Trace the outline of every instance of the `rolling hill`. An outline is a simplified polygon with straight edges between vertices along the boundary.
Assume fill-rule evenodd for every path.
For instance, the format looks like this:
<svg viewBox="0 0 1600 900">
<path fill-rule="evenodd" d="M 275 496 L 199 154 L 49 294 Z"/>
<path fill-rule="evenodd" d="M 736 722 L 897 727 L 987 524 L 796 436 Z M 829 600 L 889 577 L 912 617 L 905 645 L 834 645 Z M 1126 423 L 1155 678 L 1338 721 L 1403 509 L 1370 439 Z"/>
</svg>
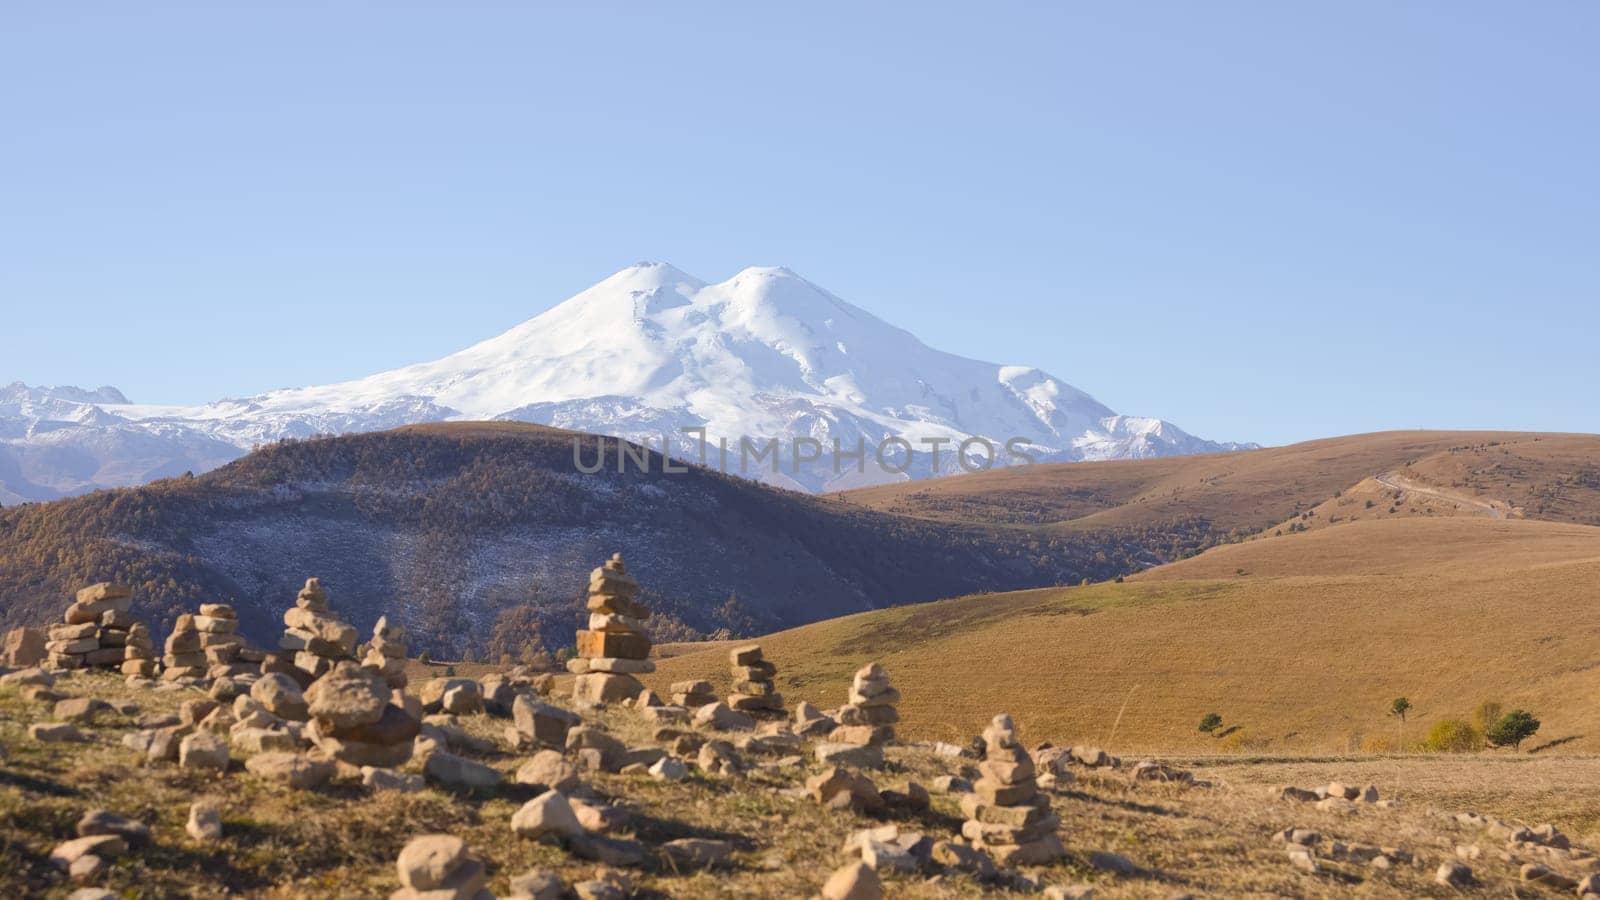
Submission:
<svg viewBox="0 0 1600 900">
<path fill-rule="evenodd" d="M 382 612 L 402 619 L 417 640 L 412 649 L 452 657 L 517 647 L 541 633 L 552 649 L 570 642 L 583 610 L 578 600 L 588 570 L 619 548 L 649 579 L 659 638 L 682 639 L 725 628 L 751 633 L 895 603 L 922 601 L 975 590 L 1035 586 L 1102 578 L 1136 568 L 1136 545 L 1045 536 L 1019 541 L 1014 533 L 981 525 L 951 527 L 768 487 L 697 467 L 669 474 L 653 454 L 648 468 L 580 474 L 573 464 L 574 441 L 582 441 L 584 461 L 596 459 L 595 437 L 519 422 L 418 425 L 388 432 L 278 443 L 208 474 L 0 510 L 0 621 L 7 625 L 55 621 L 73 589 L 101 579 L 132 583 L 148 618 L 163 625 L 203 601 L 238 605 L 244 629 L 257 642 L 275 645 L 284 610 L 307 575 L 321 576 L 340 611 L 365 632 Z"/>
<path fill-rule="evenodd" d="M 882 661 L 903 693 L 903 730 L 911 736 L 965 743 L 996 710 L 1017 714 L 1040 740 L 1113 744 L 1129 752 L 1221 749 L 1269 752 L 1336 752 L 1395 738 L 1396 723 L 1385 715 L 1389 699 L 1404 694 L 1418 705 L 1412 736 L 1445 715 L 1464 715 L 1484 699 L 1528 707 L 1544 717 L 1543 740 L 1571 739 L 1571 749 L 1600 750 L 1600 734 L 1592 728 L 1600 701 L 1600 527 L 1464 519 L 1358 523 L 1221 548 L 1122 583 L 981 595 L 851 616 L 762 637 L 785 697 L 831 707 L 842 702 L 851 671 L 871 658 Z M 715 649 L 660 661 L 661 684 L 691 676 L 725 680 L 725 652 Z M 1220 741 L 1196 733 L 1195 722 L 1215 710 L 1234 731 Z"/>
</svg>

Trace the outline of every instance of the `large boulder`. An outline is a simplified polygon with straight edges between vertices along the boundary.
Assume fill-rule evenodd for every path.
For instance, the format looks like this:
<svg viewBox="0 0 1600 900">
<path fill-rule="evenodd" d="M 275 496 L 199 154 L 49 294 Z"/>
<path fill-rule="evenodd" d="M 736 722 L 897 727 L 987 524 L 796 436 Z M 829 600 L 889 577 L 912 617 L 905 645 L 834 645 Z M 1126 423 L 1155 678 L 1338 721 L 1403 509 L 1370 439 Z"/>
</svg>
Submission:
<svg viewBox="0 0 1600 900">
<path fill-rule="evenodd" d="M 512 703 L 513 727 L 519 738 L 518 742 L 549 748 L 565 748 L 569 730 L 582 722 L 581 717 L 571 712 L 536 700 L 529 696 L 518 694 Z"/>
<path fill-rule="evenodd" d="M 270 672 L 261 676 L 251 687 L 249 696 L 263 708 L 277 717 L 290 720 L 303 721 L 309 718 L 308 705 L 299 683 L 294 679 L 280 672 Z"/>
<path fill-rule="evenodd" d="M 47 656 L 45 632 L 41 628 L 22 627 L 10 630 L 5 637 L 3 647 L 0 647 L 0 665 L 15 668 L 25 668 L 39 665 Z"/>
<path fill-rule="evenodd" d="M 342 661 L 331 671 L 317 680 L 305 693 L 309 714 L 323 724 L 335 730 L 349 729 L 379 722 L 389 705 L 390 689 L 382 678 L 352 661 Z"/>
</svg>

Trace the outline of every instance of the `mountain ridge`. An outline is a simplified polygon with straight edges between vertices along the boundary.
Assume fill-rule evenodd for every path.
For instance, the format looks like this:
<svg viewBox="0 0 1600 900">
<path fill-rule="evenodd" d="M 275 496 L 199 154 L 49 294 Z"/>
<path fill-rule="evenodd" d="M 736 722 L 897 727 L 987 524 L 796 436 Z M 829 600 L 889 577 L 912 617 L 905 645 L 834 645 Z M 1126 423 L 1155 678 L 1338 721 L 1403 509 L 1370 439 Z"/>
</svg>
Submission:
<svg viewBox="0 0 1600 900">
<path fill-rule="evenodd" d="M 793 489 L 818 492 L 1038 461 L 1124 459 L 1237 449 L 1248 445 L 1206 442 L 1161 419 L 1122 415 L 1037 367 L 988 363 L 928 347 L 913 335 L 782 267 L 748 267 L 723 282 L 709 283 L 664 263 L 640 263 L 623 270 L 496 336 L 443 357 L 333 384 L 281 389 L 189 407 L 128 403 L 115 390 L 31 389 L 19 384 L 0 396 L 0 501 L 43 499 L 213 467 L 256 446 L 284 438 L 381 430 L 421 422 L 509 419 L 619 437 L 694 460 L 703 449 L 695 428 L 712 444 L 778 441 L 770 467 L 736 473 Z M 873 464 L 848 467 L 833 453 L 836 440 L 841 452 L 865 447 Z M 129 466 L 123 446 L 142 441 L 148 458 Z M 825 452 L 811 459 L 811 441 Z"/>
</svg>

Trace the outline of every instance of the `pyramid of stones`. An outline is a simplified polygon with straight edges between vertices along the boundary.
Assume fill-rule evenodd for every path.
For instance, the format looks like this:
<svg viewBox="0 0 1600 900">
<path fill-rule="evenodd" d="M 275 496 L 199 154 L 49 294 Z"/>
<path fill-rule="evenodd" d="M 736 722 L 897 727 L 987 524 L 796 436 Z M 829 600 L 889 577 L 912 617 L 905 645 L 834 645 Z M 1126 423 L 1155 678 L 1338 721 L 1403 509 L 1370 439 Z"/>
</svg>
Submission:
<svg viewBox="0 0 1600 900">
<path fill-rule="evenodd" d="M 995 717 L 982 735 L 986 755 L 979 767 L 981 776 L 974 786 L 974 792 L 963 797 L 961 807 L 966 819 L 961 832 L 976 848 L 988 851 L 1001 865 L 1048 865 L 1066 854 L 1057 834 L 1060 819 L 1051 811 L 1048 797 L 1038 791 L 1033 760 L 1018 740 L 1014 724 L 1008 714 Z"/>
<path fill-rule="evenodd" d="M 351 660 L 345 660 L 334 664 L 304 692 L 311 721 L 306 734 L 326 756 L 353 766 L 397 767 L 411 759 L 415 737 L 420 733 L 421 722 L 403 707 L 404 697 L 396 697 L 387 681 L 378 673 Z"/>
<path fill-rule="evenodd" d="M 159 663 L 156 657 L 152 634 L 145 623 L 134 621 L 127 629 L 123 641 L 123 661 L 121 665 L 121 672 L 130 679 L 153 678 L 159 673 Z M 115 615 L 109 612 L 103 615 L 103 619 Z"/>
<path fill-rule="evenodd" d="M 406 668 L 407 648 L 407 634 L 404 627 L 390 623 L 386 616 L 381 616 L 375 624 L 372 638 L 361 666 L 382 676 L 391 689 L 403 689 L 407 684 Z"/>
<path fill-rule="evenodd" d="M 734 710 L 748 713 L 783 712 L 783 697 L 777 693 L 774 680 L 776 672 L 776 665 L 764 659 L 761 647 L 757 645 L 748 645 L 730 650 L 730 662 L 732 681 L 732 692 L 727 699 L 727 705 Z"/>
<path fill-rule="evenodd" d="M 239 625 L 236 611 L 231 605 L 209 603 L 200 605 L 198 614 L 193 617 L 194 628 L 200 633 L 200 644 L 207 663 L 207 677 L 213 679 L 228 676 L 251 674 L 256 668 L 247 657 L 249 651 L 242 636 L 238 633 Z M 260 656 L 258 651 L 253 662 L 260 663 Z"/>
<path fill-rule="evenodd" d="M 281 651 L 293 654 L 292 667 L 311 679 L 319 678 L 332 670 L 339 661 L 353 659 L 357 637 L 357 630 L 331 611 L 327 594 L 317 577 L 308 579 L 296 598 L 295 605 L 287 610 L 283 616 L 286 629 L 279 643 Z"/>
<path fill-rule="evenodd" d="M 883 747 L 895 739 L 893 724 L 899 720 L 896 706 L 900 697 L 899 692 L 890 684 L 887 673 L 878 663 L 874 662 L 856 671 L 848 697 L 849 702 L 838 710 L 835 717 L 839 723 L 815 749 L 819 762 L 870 768 L 883 766 Z"/>
<path fill-rule="evenodd" d="M 577 631 L 577 656 L 568 662 L 568 669 L 576 675 L 573 697 L 576 702 L 588 704 L 614 703 L 633 699 L 644 689 L 635 674 L 654 672 L 654 663 L 648 659 L 651 643 L 645 633 L 644 621 L 651 613 L 636 600 L 638 583 L 627 574 L 621 554 L 617 553 L 603 565 L 592 572 L 588 593 L 589 629 Z"/>
<path fill-rule="evenodd" d="M 186 679 L 198 680 L 204 678 L 210 665 L 203 647 L 201 633 L 196 626 L 193 614 L 181 614 L 177 618 L 165 644 L 165 655 L 162 660 L 164 668 L 162 679 L 170 681 Z"/>
<path fill-rule="evenodd" d="M 58 669 L 74 669 L 117 666 L 122 663 L 128 631 L 135 622 L 131 614 L 132 592 L 130 587 L 108 583 L 97 583 L 78 591 L 74 602 L 65 611 L 64 624 L 51 627 L 48 634 L 46 665 Z"/>
</svg>

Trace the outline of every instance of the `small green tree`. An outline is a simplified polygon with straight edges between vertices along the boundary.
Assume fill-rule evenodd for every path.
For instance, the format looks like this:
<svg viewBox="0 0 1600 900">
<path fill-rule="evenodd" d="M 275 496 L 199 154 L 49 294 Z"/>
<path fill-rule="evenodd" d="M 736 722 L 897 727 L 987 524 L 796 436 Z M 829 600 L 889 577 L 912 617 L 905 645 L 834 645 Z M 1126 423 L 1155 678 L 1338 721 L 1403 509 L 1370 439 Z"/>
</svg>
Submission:
<svg viewBox="0 0 1600 900">
<path fill-rule="evenodd" d="M 1398 734 L 1397 739 L 1397 747 L 1403 750 L 1404 746 L 1404 728 L 1407 716 L 1413 707 L 1411 703 L 1407 697 L 1402 696 L 1394 699 L 1391 703 L 1389 714 L 1397 719 Z"/>
<path fill-rule="evenodd" d="M 1212 733 L 1221 727 L 1223 721 L 1221 715 L 1215 712 L 1209 712 L 1203 716 L 1198 725 L 1198 730 L 1203 733 Z"/>
<path fill-rule="evenodd" d="M 1537 732 L 1541 724 L 1539 720 L 1526 711 L 1518 709 L 1504 715 L 1486 730 L 1485 737 L 1489 744 L 1496 747 L 1509 746 L 1518 749 L 1523 741 Z"/>
<path fill-rule="evenodd" d="M 424 664 L 431 664 L 431 655 L 429 651 L 425 650 L 418 656 L 418 662 Z"/>
</svg>

